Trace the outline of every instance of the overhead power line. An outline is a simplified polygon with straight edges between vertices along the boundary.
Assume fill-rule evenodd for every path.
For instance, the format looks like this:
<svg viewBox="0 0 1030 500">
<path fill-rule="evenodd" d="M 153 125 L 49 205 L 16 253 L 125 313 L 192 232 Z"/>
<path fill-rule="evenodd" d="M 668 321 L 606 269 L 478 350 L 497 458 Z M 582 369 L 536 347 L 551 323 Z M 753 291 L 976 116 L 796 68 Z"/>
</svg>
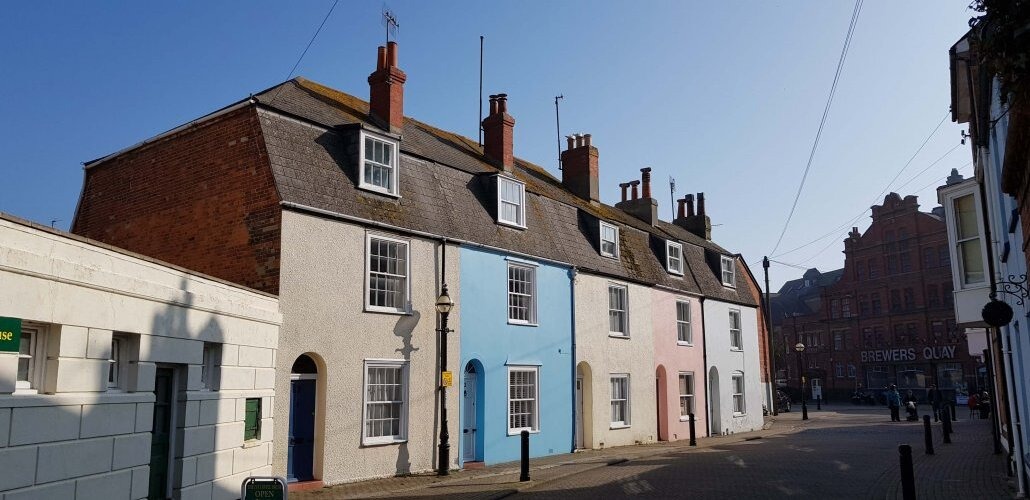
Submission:
<svg viewBox="0 0 1030 500">
<path fill-rule="evenodd" d="M 821 137 L 843 68 L 861 9 L 864 0 L 856 0 L 855 6 L 836 69 L 831 87 L 810 153 L 802 178 L 794 198 L 791 209 L 785 222 L 782 230 L 773 249 L 769 254 L 774 254 L 780 245 L 792 219 L 809 173 Z"/>
<path fill-rule="evenodd" d="M 334 2 L 329 10 L 296 61 L 284 81 L 289 81 L 317 37 L 339 2 L 339 0 L 334 0 Z M 269 103 L 274 103 L 282 89 L 281 86 Z"/>
</svg>

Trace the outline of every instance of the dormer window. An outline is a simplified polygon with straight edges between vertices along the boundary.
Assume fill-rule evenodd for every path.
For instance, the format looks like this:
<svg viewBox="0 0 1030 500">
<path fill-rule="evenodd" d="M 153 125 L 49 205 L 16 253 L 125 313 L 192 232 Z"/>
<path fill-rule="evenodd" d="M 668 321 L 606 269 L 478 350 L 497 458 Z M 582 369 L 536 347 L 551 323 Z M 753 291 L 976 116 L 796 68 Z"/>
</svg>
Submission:
<svg viewBox="0 0 1030 500">
<path fill-rule="evenodd" d="M 615 226 L 601 221 L 600 226 L 600 252 L 602 256 L 614 258 L 618 258 L 619 229 Z"/>
<path fill-rule="evenodd" d="M 682 245 L 679 243 L 668 241 L 666 243 L 666 256 L 667 272 L 678 275 L 683 275 Z"/>
<path fill-rule="evenodd" d="M 398 149 L 398 142 L 371 135 L 362 131 L 361 148 L 360 155 L 362 159 L 359 169 L 359 188 L 394 196 L 399 196 L 397 173 Z"/>
<path fill-rule="evenodd" d="M 497 208 L 498 222 L 504 224 L 514 226 L 520 228 L 525 228 L 525 188 L 524 184 L 514 179 L 508 177 L 497 175 L 497 196 L 498 204 Z"/>
<path fill-rule="evenodd" d="M 721 273 L 722 285 L 730 287 L 735 287 L 735 268 L 734 261 L 731 257 L 723 256 L 721 258 Z"/>
</svg>

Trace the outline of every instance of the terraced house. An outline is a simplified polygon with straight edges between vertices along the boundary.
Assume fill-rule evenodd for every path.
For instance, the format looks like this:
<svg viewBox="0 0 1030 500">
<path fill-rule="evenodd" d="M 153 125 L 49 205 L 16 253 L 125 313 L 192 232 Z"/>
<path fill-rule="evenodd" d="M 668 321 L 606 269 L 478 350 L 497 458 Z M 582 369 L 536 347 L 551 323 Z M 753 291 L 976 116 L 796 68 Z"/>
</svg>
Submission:
<svg viewBox="0 0 1030 500">
<path fill-rule="evenodd" d="M 514 123 L 505 94 L 492 96 L 483 144 L 403 116 L 405 73 L 397 66 L 397 45 L 380 46 L 368 102 L 302 78 L 293 79 L 130 148 L 89 163 L 73 231 L 280 296 L 283 322 L 276 362 L 276 389 L 282 395 L 275 406 L 274 469 L 294 480 L 333 483 L 437 468 L 439 435 L 447 431 L 452 448 L 447 468 L 516 459 L 520 431 L 531 432 L 531 456 L 685 436 L 685 416 L 692 411 L 715 432 L 748 430 L 761 426 L 761 394 L 755 317 L 757 308 L 743 260 L 712 242 L 703 206 L 671 224 L 660 220 L 648 189 L 612 207 L 599 202 L 598 152 L 586 135 L 570 139 L 561 180 L 513 154 Z M 445 288 L 456 303 L 446 335 L 433 305 Z M 449 425 L 442 430 L 441 401 L 445 399 Z M 447 386 L 440 371 L 454 371 L 453 385 Z M 713 343 L 726 353 L 704 352 Z"/>
</svg>

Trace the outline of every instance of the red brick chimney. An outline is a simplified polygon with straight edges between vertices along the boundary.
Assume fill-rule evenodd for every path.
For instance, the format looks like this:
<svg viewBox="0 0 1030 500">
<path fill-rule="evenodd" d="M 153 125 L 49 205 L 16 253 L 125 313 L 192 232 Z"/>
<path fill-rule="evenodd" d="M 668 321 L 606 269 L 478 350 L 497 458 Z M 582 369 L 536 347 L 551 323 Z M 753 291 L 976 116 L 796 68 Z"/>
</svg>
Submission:
<svg viewBox="0 0 1030 500">
<path fill-rule="evenodd" d="M 483 120 L 484 140 L 484 153 L 488 158 L 505 171 L 511 171 L 514 165 L 513 146 L 513 130 L 515 122 L 514 118 L 507 113 L 507 94 L 490 95 L 490 114 Z"/>
<path fill-rule="evenodd" d="M 387 43 L 386 47 L 380 46 L 378 50 L 377 69 L 368 78 L 370 89 L 370 114 L 373 119 L 390 132 L 399 133 L 403 124 L 403 85 L 406 80 L 406 74 L 397 67 L 397 43 L 392 41 Z"/>
<path fill-rule="evenodd" d="M 696 199 L 697 203 L 697 211 L 695 215 L 695 197 L 691 194 L 686 195 L 683 199 L 679 200 L 681 208 L 677 218 L 672 222 L 675 224 L 698 236 L 707 240 L 711 240 L 711 222 L 705 211 L 704 194 L 699 192 Z"/>
<path fill-rule="evenodd" d="M 631 197 L 629 200 L 625 199 L 625 188 L 621 183 L 620 185 L 623 189 L 623 200 L 614 206 L 634 216 L 648 224 L 654 226 L 658 220 L 657 207 L 657 201 L 651 197 L 650 181 L 651 175 L 651 168 L 643 168 L 641 171 L 641 180 L 635 180 L 628 183 L 631 190 Z M 642 186 L 643 192 L 643 196 L 638 196 L 638 186 Z"/>
<path fill-rule="evenodd" d="M 580 134 L 567 136 L 568 149 L 562 153 L 562 182 L 563 186 L 577 196 L 592 203 L 599 203 L 599 178 L 598 149 L 591 145 L 591 134 Z M 625 199 L 625 187 L 623 193 Z"/>
</svg>

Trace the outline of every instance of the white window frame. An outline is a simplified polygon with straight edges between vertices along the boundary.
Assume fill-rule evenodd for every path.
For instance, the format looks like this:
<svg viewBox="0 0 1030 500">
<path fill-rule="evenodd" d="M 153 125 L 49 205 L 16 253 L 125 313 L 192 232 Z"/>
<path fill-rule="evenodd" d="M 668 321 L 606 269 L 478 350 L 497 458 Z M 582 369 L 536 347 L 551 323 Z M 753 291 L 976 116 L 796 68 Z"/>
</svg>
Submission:
<svg viewBox="0 0 1030 500">
<path fill-rule="evenodd" d="M 676 307 L 677 345 L 692 346 L 693 344 L 693 334 L 691 326 L 692 320 L 691 302 L 687 299 L 676 299 Z M 681 319 L 680 314 L 680 308 L 682 305 L 685 309 L 686 313 L 686 319 Z M 681 334 L 681 328 L 685 328 L 686 332 L 686 337 L 685 340 Z"/>
<path fill-rule="evenodd" d="M 364 306 L 366 312 L 376 312 L 396 314 L 409 314 L 411 306 L 411 247 L 410 240 L 402 239 L 371 232 L 367 232 L 365 241 Z M 405 269 L 403 291 L 404 295 L 402 307 L 388 307 L 371 304 L 371 248 L 373 239 L 386 241 L 392 243 L 404 245 Z"/>
<path fill-rule="evenodd" d="M 401 359 L 365 359 L 363 365 L 361 436 L 362 445 L 367 446 L 401 443 L 407 442 L 409 397 L 409 362 Z M 369 405 L 376 403 L 368 401 L 369 385 L 369 371 L 376 368 L 400 369 L 401 394 L 399 422 L 398 426 L 399 434 L 386 436 L 368 436 L 368 421 Z"/>
<path fill-rule="evenodd" d="M 987 252 L 985 245 L 982 205 L 979 191 L 975 182 L 970 179 L 957 185 L 942 187 L 938 200 L 945 208 L 945 219 L 948 237 L 948 263 L 951 267 L 953 287 L 954 291 L 989 287 L 988 273 Z M 958 238 L 957 216 L 955 204 L 957 200 L 968 195 L 972 195 L 978 234 L 981 257 L 985 280 L 973 283 L 966 283 L 961 256 L 959 249 L 960 242 Z M 945 303 L 946 292 L 941 292 L 941 303 Z M 968 238 L 962 241 L 971 241 L 975 238 Z"/>
<path fill-rule="evenodd" d="M 735 264 L 733 258 L 725 256 L 721 256 L 721 278 L 723 286 L 734 288 L 736 287 L 735 276 Z"/>
<path fill-rule="evenodd" d="M 729 309 L 728 314 L 729 337 L 730 343 L 730 349 L 736 351 L 742 351 L 743 349 L 742 324 L 741 311 L 737 309 Z M 736 328 L 734 328 L 734 316 L 736 319 Z"/>
<path fill-rule="evenodd" d="M 201 380 L 205 390 L 217 391 L 219 387 L 222 344 L 211 342 L 205 342 L 203 348 L 203 361 L 201 373 Z"/>
<path fill-rule="evenodd" d="M 496 197 L 497 223 L 521 229 L 526 229 L 525 215 L 526 213 L 526 195 L 525 184 L 511 177 L 500 175 L 496 175 Z M 517 204 L 509 201 L 502 200 L 502 194 L 505 183 L 509 183 L 517 186 L 520 194 L 520 203 Z M 504 217 L 502 208 L 504 203 L 506 203 L 517 206 L 517 220 L 509 220 Z"/>
<path fill-rule="evenodd" d="M 615 283 L 608 283 L 609 323 L 609 336 L 616 337 L 630 337 L 629 301 L 629 295 L 628 286 Z M 622 305 L 623 309 L 619 309 L 613 306 L 613 293 L 621 293 L 623 301 Z M 620 330 L 612 330 L 612 316 L 621 313 L 621 325 L 619 325 Z"/>
<path fill-rule="evenodd" d="M 731 377 L 731 385 L 733 410 L 733 414 L 736 416 L 746 414 L 746 380 L 743 371 L 735 371 Z M 741 392 L 737 392 L 738 387 Z M 738 379 L 739 380 L 739 388 L 738 386 Z"/>
<path fill-rule="evenodd" d="M 957 281 L 961 288 L 966 288 L 987 285 L 988 266 L 985 261 L 985 249 L 983 243 L 984 232 L 981 217 L 981 208 L 978 194 L 974 191 L 952 197 L 950 201 L 952 209 L 951 221 L 954 226 L 955 239 L 953 244 L 954 256 L 952 260 L 955 264 Z M 960 238 L 958 231 L 959 227 L 958 218 L 957 202 L 967 197 L 971 198 L 972 202 L 973 217 L 976 222 L 977 235 Z M 980 251 L 981 269 L 982 276 L 979 281 L 967 281 L 964 267 L 966 263 L 962 250 L 963 244 L 975 242 Z"/>
<path fill-rule="evenodd" d="M 27 332 L 32 337 L 29 343 L 29 355 L 20 355 L 20 345 L 18 359 L 28 359 L 26 375 L 26 380 L 19 380 L 17 365 L 15 372 L 15 393 L 38 393 L 43 384 L 45 373 L 48 327 L 41 325 L 23 325 L 19 337 L 23 339 Z"/>
<path fill-rule="evenodd" d="M 610 374 L 609 385 L 610 407 L 609 406 L 610 413 L 616 404 L 620 402 L 625 405 L 624 414 L 624 420 L 619 421 L 611 420 L 614 417 L 610 414 L 610 429 L 627 428 L 631 426 L 631 394 L 630 375 L 627 373 L 614 373 Z M 617 380 L 624 380 L 624 398 L 617 399 L 613 398 L 611 393 L 612 385 Z"/>
<path fill-rule="evenodd" d="M 619 256 L 619 229 L 617 226 L 601 221 L 599 229 L 599 251 L 602 256 L 617 259 Z M 605 233 L 607 229 L 614 233 L 613 239 L 605 239 Z M 605 252 L 605 246 L 606 242 L 611 244 L 613 248 L 613 252 Z"/>
<path fill-rule="evenodd" d="M 399 198 L 399 143 L 395 140 L 370 133 L 366 131 L 361 131 L 359 141 L 359 155 L 358 159 L 359 169 L 358 176 L 359 182 L 358 187 L 362 189 L 379 193 Z M 365 155 L 365 147 L 366 139 L 377 141 L 392 147 L 391 164 L 387 164 L 376 162 L 372 160 L 366 160 Z M 392 183 L 389 188 L 384 187 L 371 183 L 365 181 L 366 162 L 371 162 L 380 167 L 390 169 Z"/>
<path fill-rule="evenodd" d="M 666 268 L 669 273 L 682 276 L 684 274 L 683 265 L 683 246 L 679 243 L 667 240 L 666 243 Z M 678 256 L 674 258 L 671 254 L 671 249 L 676 249 Z M 673 267 L 673 261 L 675 260 L 677 265 Z"/>
<path fill-rule="evenodd" d="M 508 366 L 506 387 L 507 393 L 506 427 L 508 436 L 520 435 L 521 431 L 525 430 L 531 433 L 537 433 L 540 429 L 540 380 L 539 375 L 540 371 L 538 366 Z M 531 401 L 533 405 L 530 427 L 512 427 L 512 400 L 511 380 L 512 374 L 518 372 L 533 373 L 533 398 L 517 399 L 513 401 Z"/>
<path fill-rule="evenodd" d="M 689 421 L 689 413 L 696 413 L 695 402 L 695 392 L 694 383 L 695 381 L 694 372 L 689 371 L 687 372 L 679 372 L 678 383 L 680 406 L 680 421 Z M 688 400 L 688 413 L 683 413 L 683 403 L 684 399 Z M 687 393 L 684 393 L 682 381 L 685 377 L 688 382 L 686 386 Z"/>
<path fill-rule="evenodd" d="M 112 390 L 121 391 L 126 389 L 127 385 L 128 364 L 130 339 L 129 335 L 118 333 L 113 333 L 111 343 L 111 352 L 108 361 L 109 365 L 107 385 L 108 391 Z"/>
<path fill-rule="evenodd" d="M 505 283 L 507 292 L 505 296 L 507 300 L 506 304 L 507 320 L 508 324 L 537 326 L 537 305 L 538 301 L 537 270 L 535 265 L 518 261 L 509 261 L 506 270 Z M 530 291 L 528 294 L 524 294 L 512 291 L 510 274 L 512 268 L 519 268 L 529 272 L 529 285 Z M 529 302 L 526 319 L 512 317 L 512 295 L 523 296 L 528 297 Z"/>
</svg>

